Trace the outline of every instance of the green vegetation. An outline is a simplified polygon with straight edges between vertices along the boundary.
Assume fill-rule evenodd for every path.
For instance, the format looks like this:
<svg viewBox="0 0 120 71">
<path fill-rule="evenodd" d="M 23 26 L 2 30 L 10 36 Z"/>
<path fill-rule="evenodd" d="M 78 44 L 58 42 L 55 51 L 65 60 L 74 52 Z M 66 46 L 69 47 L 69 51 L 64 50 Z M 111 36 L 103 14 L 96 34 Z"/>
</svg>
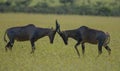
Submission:
<svg viewBox="0 0 120 71">
<path fill-rule="evenodd" d="M 17 13 L 15 14 L 11 13 L 8 13 L 4 14 L 0 14 L 0 38 L 0 71 L 119 71 L 120 69 L 120 45 L 119 47 L 120 39 L 119 41 L 120 33 L 120 18 L 118 17 L 104 17 L 88 16 L 68 15 L 52 15 L 46 14 L 48 15 L 36 14 L 29 14 Z M 5 50 L 4 48 L 6 44 L 3 40 L 3 36 L 7 28 L 15 26 L 22 26 L 27 24 L 32 23 L 39 27 L 46 27 L 51 28 L 51 27 L 55 28 L 55 20 L 58 19 L 58 21 L 61 25 L 61 30 L 75 29 L 83 25 L 89 26 L 89 27 L 105 31 L 110 33 L 111 35 L 111 41 L 109 45 L 112 50 L 112 53 L 110 57 L 107 52 L 103 47 L 103 52 L 101 56 L 100 57 L 96 59 L 98 51 L 97 49 L 97 45 L 87 44 L 86 42 L 86 48 L 85 57 L 82 56 L 81 50 L 81 46 L 79 46 L 79 50 L 81 54 L 81 56 L 79 59 L 74 48 L 72 47 L 75 45 L 76 41 L 72 39 L 69 39 L 69 44 L 68 46 L 64 45 L 63 41 L 62 40 L 57 33 L 56 35 L 54 43 L 55 44 L 50 44 L 49 41 L 50 40 L 46 37 L 43 38 L 38 40 L 36 43 L 36 50 L 34 54 L 30 54 L 31 48 L 30 42 L 29 41 L 23 42 L 18 42 L 16 41 L 12 51 L 5 52 Z"/>
<path fill-rule="evenodd" d="M 101 0 L 103 1 L 99 0 L 2 0 L 0 3 L 0 12 L 20 12 L 33 13 L 37 13 L 52 14 L 71 14 L 86 15 L 95 15 L 110 16 L 120 16 L 120 0 Z"/>
</svg>

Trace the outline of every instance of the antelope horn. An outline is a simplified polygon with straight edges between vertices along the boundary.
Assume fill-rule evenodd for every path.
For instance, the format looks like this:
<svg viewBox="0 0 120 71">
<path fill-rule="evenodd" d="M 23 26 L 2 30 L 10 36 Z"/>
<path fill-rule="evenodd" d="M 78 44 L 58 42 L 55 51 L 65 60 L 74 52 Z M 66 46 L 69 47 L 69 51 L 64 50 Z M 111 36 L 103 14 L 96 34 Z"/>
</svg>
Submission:
<svg viewBox="0 0 120 71">
<path fill-rule="evenodd" d="M 57 21 L 56 19 L 56 31 L 57 29 L 59 33 L 60 31 L 60 26 L 58 22 Z"/>
</svg>

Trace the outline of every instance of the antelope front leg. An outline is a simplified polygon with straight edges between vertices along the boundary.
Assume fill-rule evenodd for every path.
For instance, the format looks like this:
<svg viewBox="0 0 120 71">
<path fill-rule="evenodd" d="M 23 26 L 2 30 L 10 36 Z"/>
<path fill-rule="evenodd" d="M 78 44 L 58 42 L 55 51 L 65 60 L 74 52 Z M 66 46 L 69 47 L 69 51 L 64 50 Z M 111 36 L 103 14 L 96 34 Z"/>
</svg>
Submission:
<svg viewBox="0 0 120 71">
<path fill-rule="evenodd" d="M 35 45 L 33 41 L 31 41 L 32 50 L 31 53 L 34 53 L 35 49 Z"/>
<path fill-rule="evenodd" d="M 82 53 L 84 57 L 85 50 L 85 46 L 83 42 L 82 45 Z"/>
<path fill-rule="evenodd" d="M 76 50 L 79 57 L 80 57 L 80 54 L 77 48 L 77 47 L 80 43 L 79 41 L 78 44 L 77 42 L 75 46 L 74 46 Z"/>
</svg>

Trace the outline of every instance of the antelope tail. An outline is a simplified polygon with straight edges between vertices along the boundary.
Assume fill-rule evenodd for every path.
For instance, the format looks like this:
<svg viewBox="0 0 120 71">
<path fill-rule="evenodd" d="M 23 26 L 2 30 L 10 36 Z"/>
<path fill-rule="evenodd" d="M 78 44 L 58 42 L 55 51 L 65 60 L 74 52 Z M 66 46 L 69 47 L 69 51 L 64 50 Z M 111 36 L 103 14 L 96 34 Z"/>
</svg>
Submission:
<svg viewBox="0 0 120 71">
<path fill-rule="evenodd" d="M 107 36 L 106 42 L 107 44 L 110 43 L 110 35 L 107 31 L 106 33 L 106 37 Z"/>
<path fill-rule="evenodd" d="M 4 37 L 4 41 L 7 43 L 6 37 L 7 31 L 5 31 Z"/>
</svg>

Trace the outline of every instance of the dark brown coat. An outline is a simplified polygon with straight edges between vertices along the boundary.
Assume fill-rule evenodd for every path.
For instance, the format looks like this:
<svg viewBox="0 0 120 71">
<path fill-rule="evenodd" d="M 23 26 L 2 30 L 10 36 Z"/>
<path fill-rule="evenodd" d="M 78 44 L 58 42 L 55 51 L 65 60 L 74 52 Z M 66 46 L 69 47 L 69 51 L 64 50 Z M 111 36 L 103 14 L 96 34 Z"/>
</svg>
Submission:
<svg viewBox="0 0 120 71">
<path fill-rule="evenodd" d="M 80 56 L 80 54 L 77 48 L 78 45 L 81 44 L 82 44 L 82 51 L 83 55 L 85 51 L 85 45 L 83 44 L 87 42 L 88 43 L 94 44 L 98 44 L 98 48 L 99 56 L 102 52 L 102 46 L 104 46 L 109 53 L 110 54 L 111 53 L 111 49 L 109 48 L 108 44 L 110 40 L 110 35 L 109 34 L 104 32 L 100 30 L 92 29 L 86 26 L 81 26 L 81 27 L 77 29 L 69 30 L 62 31 L 60 30 L 60 26 L 57 21 L 56 20 L 56 24 L 58 24 L 59 26 L 59 30 L 57 31 L 58 33 L 61 37 L 66 45 L 68 44 L 68 38 L 72 38 L 76 40 L 77 42 L 75 46 L 74 46 L 77 52 L 78 56 Z"/>
<path fill-rule="evenodd" d="M 5 48 L 7 52 L 7 48 L 12 49 L 13 45 L 15 40 L 20 41 L 28 41 L 28 39 L 31 43 L 32 48 L 32 52 L 30 53 L 33 53 L 35 49 L 35 43 L 34 45 L 35 41 L 36 41 L 40 38 L 45 37 L 43 36 L 48 36 L 50 40 L 50 43 L 53 43 L 54 37 L 56 33 L 57 29 L 57 26 L 55 30 L 47 28 L 43 28 L 37 27 L 32 24 L 29 24 L 29 25 L 18 27 L 14 27 L 7 29 L 4 36 L 4 40 L 7 42 L 5 35 L 7 34 L 9 41 L 5 47 Z"/>
</svg>

